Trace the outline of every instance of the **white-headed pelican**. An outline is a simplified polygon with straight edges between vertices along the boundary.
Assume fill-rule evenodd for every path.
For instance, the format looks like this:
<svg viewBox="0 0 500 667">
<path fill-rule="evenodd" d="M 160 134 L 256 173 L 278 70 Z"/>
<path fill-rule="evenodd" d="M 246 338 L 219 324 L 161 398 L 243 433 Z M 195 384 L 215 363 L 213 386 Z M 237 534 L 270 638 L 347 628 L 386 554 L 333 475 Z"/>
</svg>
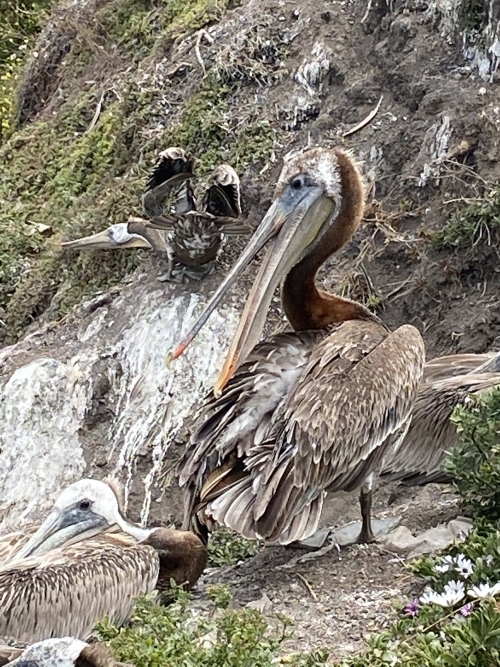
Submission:
<svg viewBox="0 0 500 667">
<path fill-rule="evenodd" d="M 88 637 L 96 623 L 108 615 L 113 623 L 121 624 L 128 619 L 133 608 L 133 599 L 157 589 L 161 592 L 170 588 L 170 577 L 179 585 L 193 585 L 202 573 L 207 559 L 206 548 L 193 533 L 163 528 L 143 529 L 127 521 L 120 510 L 120 495 L 115 484 L 89 479 L 82 479 L 65 489 L 57 499 L 51 512 L 39 528 L 23 544 L 18 533 L 0 538 L 0 554 L 4 557 L 0 567 L 0 636 L 14 637 L 18 641 L 29 642 L 70 635 L 83 640 Z"/>
</svg>

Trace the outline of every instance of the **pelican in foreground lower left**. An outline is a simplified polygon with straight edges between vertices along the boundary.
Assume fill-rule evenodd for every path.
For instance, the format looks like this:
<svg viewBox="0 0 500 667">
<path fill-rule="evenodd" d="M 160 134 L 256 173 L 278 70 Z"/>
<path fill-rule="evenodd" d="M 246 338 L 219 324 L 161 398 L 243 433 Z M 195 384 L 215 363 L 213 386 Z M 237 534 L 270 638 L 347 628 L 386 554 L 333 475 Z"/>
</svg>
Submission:
<svg viewBox="0 0 500 667">
<path fill-rule="evenodd" d="M 233 341 L 213 393 L 208 395 L 184 459 L 180 482 L 186 486 L 185 527 L 189 525 L 205 539 L 213 523 L 219 523 L 247 537 L 285 544 L 309 538 L 317 529 L 326 492 L 359 490 L 363 523 L 359 541 L 372 541 L 371 512 L 371 481 L 384 456 L 401 441 L 408 428 L 423 369 L 425 355 L 422 337 L 416 328 L 406 324 L 392 332 L 363 305 L 317 289 L 314 277 L 322 264 L 351 238 L 363 217 L 364 191 L 361 175 L 351 157 L 342 150 L 317 147 L 298 154 L 285 163 L 276 189 L 274 201 L 240 259 L 215 293 L 201 317 L 170 358 L 180 357 L 239 274 L 267 243 L 271 244 L 249 295 Z M 274 291 L 283 279 L 281 298 L 285 313 L 294 331 L 277 335 L 258 343 Z"/>
<path fill-rule="evenodd" d="M 120 625 L 128 619 L 133 609 L 134 598 L 156 590 L 162 591 L 170 588 L 170 577 L 179 585 L 193 585 L 202 573 L 207 561 L 206 548 L 193 533 L 162 528 L 144 529 L 128 522 L 123 515 L 120 489 L 115 483 L 84 479 L 71 485 L 62 492 L 48 517 L 31 537 L 17 533 L 0 537 L 0 636 L 14 637 L 20 643 L 70 635 L 83 640 L 89 636 L 97 622 L 108 616 L 113 623 Z"/>
</svg>

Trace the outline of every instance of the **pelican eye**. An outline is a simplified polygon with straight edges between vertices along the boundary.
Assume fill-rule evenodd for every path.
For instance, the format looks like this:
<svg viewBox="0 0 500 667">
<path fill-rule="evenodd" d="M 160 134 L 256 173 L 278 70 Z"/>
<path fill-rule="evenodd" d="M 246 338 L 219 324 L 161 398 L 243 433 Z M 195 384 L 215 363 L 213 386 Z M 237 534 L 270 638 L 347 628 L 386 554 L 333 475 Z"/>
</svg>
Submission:
<svg viewBox="0 0 500 667">
<path fill-rule="evenodd" d="M 291 182 L 291 185 L 293 189 L 298 190 L 302 188 L 304 186 L 305 182 L 305 178 L 302 176 L 298 176 L 294 178 L 293 178 Z"/>
<path fill-rule="evenodd" d="M 83 500 L 79 502 L 78 507 L 81 510 L 86 511 L 90 509 L 91 503 L 89 500 Z"/>
</svg>

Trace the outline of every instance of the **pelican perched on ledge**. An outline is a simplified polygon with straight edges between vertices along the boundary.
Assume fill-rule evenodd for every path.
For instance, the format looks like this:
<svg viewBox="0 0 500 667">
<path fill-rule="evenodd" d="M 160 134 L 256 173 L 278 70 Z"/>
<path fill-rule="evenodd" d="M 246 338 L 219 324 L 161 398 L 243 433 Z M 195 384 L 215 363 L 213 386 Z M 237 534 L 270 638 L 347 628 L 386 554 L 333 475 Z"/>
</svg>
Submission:
<svg viewBox="0 0 500 667">
<path fill-rule="evenodd" d="M 157 590 L 161 592 L 170 588 L 170 577 L 179 585 L 193 586 L 206 566 L 207 549 L 193 533 L 162 528 L 144 529 L 130 523 L 123 517 L 119 488 L 111 482 L 83 479 L 66 488 L 56 500 L 53 510 L 34 534 L 26 541 L 17 533 L 0 537 L 0 636 L 14 637 L 19 641 L 30 642 L 57 636 L 71 635 L 86 640 L 97 622 L 108 616 L 113 623 L 122 624 L 129 618 L 133 608 L 133 598 Z"/>
<path fill-rule="evenodd" d="M 423 371 L 425 346 L 415 327 L 404 324 L 392 333 L 372 312 L 358 303 L 317 289 L 314 278 L 321 265 L 353 236 L 363 215 L 364 191 L 360 173 L 349 155 L 339 149 L 312 148 L 286 161 L 278 182 L 273 203 L 238 262 L 215 293 L 200 319 L 169 359 L 180 356 L 243 269 L 267 243 L 271 243 L 249 295 L 233 341 L 213 392 L 208 395 L 181 466 L 180 484 L 186 487 L 185 523 L 205 539 L 214 522 L 223 525 L 249 538 L 261 538 L 270 543 L 286 544 L 309 538 L 317 529 L 326 492 L 361 490 L 362 529 L 358 541 L 373 540 L 371 521 L 371 481 L 385 454 L 405 435 Z M 281 297 L 286 316 L 295 332 L 277 334 L 258 343 L 275 289 L 283 279 Z"/>
<path fill-rule="evenodd" d="M 459 442 L 456 426 L 449 420 L 456 405 L 464 405 L 469 395 L 484 393 L 500 383 L 500 352 L 495 353 L 447 355 L 425 363 L 424 374 L 419 390 L 413 413 L 412 421 L 407 434 L 395 454 L 390 453 L 384 462 L 380 476 L 383 481 L 398 481 L 402 484 L 409 486 L 421 485 L 433 482 L 438 483 L 448 483 L 452 479 L 444 472 L 443 468 L 448 451 Z"/>
<path fill-rule="evenodd" d="M 160 280 L 172 279 L 174 261 L 182 265 L 181 274 L 199 280 L 210 273 L 227 235 L 248 233 L 250 229 L 241 219 L 240 182 L 237 174 L 229 164 L 221 164 L 215 169 L 208 181 L 208 186 L 203 196 L 201 210 L 197 210 L 197 202 L 192 182 L 195 177 L 194 168 L 195 158 L 177 147 L 171 147 L 160 153 L 159 159 L 149 175 L 142 200 L 144 212 L 148 219 L 131 217 L 127 223 L 116 224 L 97 234 L 62 243 L 61 247 L 68 249 L 99 249 L 146 248 L 168 258 L 168 272 Z"/>
<path fill-rule="evenodd" d="M 167 245 L 171 261 L 175 260 L 185 267 L 183 271 L 194 278 L 202 278 L 211 272 L 226 235 L 248 233 L 251 229 L 241 220 L 240 181 L 235 171 L 229 164 L 220 164 L 214 171 L 208 181 L 209 185 L 202 197 L 201 210 L 197 206 L 197 198 L 192 183 L 195 177 L 194 170 L 195 158 L 179 147 L 171 147 L 161 153 L 158 161 L 148 178 L 143 199 L 143 208 L 150 221 L 150 226 L 167 232 Z M 166 210 L 166 203 L 170 197 L 175 197 L 169 214 Z"/>
</svg>

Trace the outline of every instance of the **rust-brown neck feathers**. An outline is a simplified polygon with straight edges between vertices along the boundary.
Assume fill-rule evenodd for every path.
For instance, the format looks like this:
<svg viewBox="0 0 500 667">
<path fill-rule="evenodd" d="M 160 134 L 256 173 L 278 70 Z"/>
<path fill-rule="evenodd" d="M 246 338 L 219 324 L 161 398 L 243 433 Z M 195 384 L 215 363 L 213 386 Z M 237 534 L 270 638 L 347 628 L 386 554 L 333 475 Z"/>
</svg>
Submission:
<svg viewBox="0 0 500 667">
<path fill-rule="evenodd" d="M 339 191 L 335 217 L 329 229 L 325 233 L 318 244 L 289 272 L 283 284 L 282 293 L 282 303 L 288 320 L 296 331 L 325 328 L 331 324 L 353 319 L 378 320 L 372 313 L 361 304 L 320 290 L 315 286 L 315 277 L 320 266 L 332 255 L 342 248 L 359 226 L 364 210 L 364 188 L 360 172 L 350 156 L 339 149 L 335 149 L 339 187 Z"/>
</svg>

